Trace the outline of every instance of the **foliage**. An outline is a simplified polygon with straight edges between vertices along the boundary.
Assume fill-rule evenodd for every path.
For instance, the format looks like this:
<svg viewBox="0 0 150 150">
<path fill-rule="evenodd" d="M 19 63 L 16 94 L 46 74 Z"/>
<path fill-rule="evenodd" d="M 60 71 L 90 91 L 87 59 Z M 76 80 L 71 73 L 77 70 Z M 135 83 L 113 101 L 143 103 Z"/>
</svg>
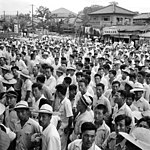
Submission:
<svg viewBox="0 0 150 150">
<path fill-rule="evenodd" d="M 83 20 L 82 24 L 85 26 L 88 25 L 88 24 L 90 20 L 90 18 L 88 14 L 96 11 L 102 8 L 102 6 L 97 5 L 93 5 L 89 7 L 86 7 L 84 8 L 82 13 L 81 18 Z M 80 13 L 81 13 L 81 12 L 80 11 Z"/>
</svg>

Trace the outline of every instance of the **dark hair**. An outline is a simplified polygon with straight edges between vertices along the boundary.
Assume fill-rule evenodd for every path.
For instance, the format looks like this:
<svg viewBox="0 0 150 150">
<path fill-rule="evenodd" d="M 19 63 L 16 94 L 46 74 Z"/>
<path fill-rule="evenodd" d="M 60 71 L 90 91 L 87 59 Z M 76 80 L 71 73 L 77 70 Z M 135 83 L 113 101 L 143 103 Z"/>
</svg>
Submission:
<svg viewBox="0 0 150 150">
<path fill-rule="evenodd" d="M 98 71 L 103 70 L 105 69 L 103 67 L 99 67 L 98 70 Z"/>
<path fill-rule="evenodd" d="M 96 87 L 101 86 L 104 92 L 105 86 L 103 83 L 98 83 L 96 86 Z"/>
<path fill-rule="evenodd" d="M 49 65 L 45 63 L 43 64 L 41 64 L 42 69 L 46 69 Z"/>
<path fill-rule="evenodd" d="M 115 124 L 116 124 L 121 121 L 124 120 L 125 120 L 125 124 L 126 126 L 130 126 L 132 121 L 131 117 L 128 116 L 124 114 L 120 115 L 118 115 L 115 119 Z"/>
<path fill-rule="evenodd" d="M 50 69 L 52 73 L 54 70 L 54 68 L 50 65 L 48 65 L 44 68 L 46 69 Z"/>
<path fill-rule="evenodd" d="M 64 80 L 65 83 L 69 85 L 71 84 L 72 80 L 70 77 L 65 77 Z"/>
<path fill-rule="evenodd" d="M 90 64 L 90 58 L 86 57 L 85 56 L 85 61 L 89 62 Z"/>
<path fill-rule="evenodd" d="M 83 70 L 84 74 L 87 75 L 91 75 L 91 70 L 87 69 L 89 70 L 84 69 L 86 70 Z"/>
<path fill-rule="evenodd" d="M 42 84 L 38 83 L 33 83 L 32 85 L 32 89 L 37 87 L 39 90 L 42 90 Z"/>
<path fill-rule="evenodd" d="M 104 64 L 103 67 L 105 69 L 110 70 L 110 65 L 108 64 Z"/>
<path fill-rule="evenodd" d="M 77 62 L 77 65 L 81 67 L 82 69 L 83 67 L 83 63 L 81 62 Z"/>
<path fill-rule="evenodd" d="M 36 82 L 40 81 L 38 82 L 45 83 L 45 77 L 42 73 L 41 75 L 38 75 L 36 80 L 38 81 Z"/>
<path fill-rule="evenodd" d="M 150 77 L 150 73 L 148 73 L 147 72 L 146 77 Z"/>
<path fill-rule="evenodd" d="M 120 70 L 124 70 L 127 66 L 126 64 L 122 64 L 120 67 Z"/>
<path fill-rule="evenodd" d="M 83 79 L 82 78 L 79 82 L 81 83 L 82 82 L 86 85 L 84 86 L 88 86 L 88 84 L 87 80 Z"/>
<path fill-rule="evenodd" d="M 82 78 L 83 74 L 82 72 L 78 72 L 77 71 L 76 76 L 81 76 Z"/>
<path fill-rule="evenodd" d="M 126 91 L 122 90 L 119 90 L 116 92 L 121 93 L 119 94 L 125 98 L 127 97 L 127 95 Z"/>
<path fill-rule="evenodd" d="M 100 79 L 103 77 L 99 74 L 95 74 L 94 77 L 95 79 L 97 76 L 101 78 Z"/>
<path fill-rule="evenodd" d="M 13 66 L 12 68 L 11 66 L 11 71 L 15 70 L 13 69 L 19 70 L 18 66 Z"/>
<path fill-rule="evenodd" d="M 132 100 L 134 100 L 135 94 L 133 93 L 129 93 L 131 92 L 127 93 L 126 97 L 127 95 L 127 98 L 130 98 L 131 96 Z"/>
<path fill-rule="evenodd" d="M 103 110 L 103 114 L 106 114 L 107 110 L 107 107 L 105 105 L 101 104 L 100 104 L 96 106 L 95 109 L 102 110 Z"/>
<path fill-rule="evenodd" d="M 136 79 L 136 74 L 134 73 L 132 73 L 128 75 L 130 76 L 128 77 Z"/>
<path fill-rule="evenodd" d="M 64 84 L 60 84 L 56 86 L 56 90 L 61 93 L 61 94 L 65 96 L 67 91 L 67 88 Z"/>
<path fill-rule="evenodd" d="M 94 130 L 96 133 L 97 130 L 95 125 L 91 122 L 84 122 L 81 127 L 81 132 L 83 133 L 88 130 Z"/>
<path fill-rule="evenodd" d="M 139 71 L 138 74 L 142 75 L 144 78 L 146 74 L 145 71 Z"/>
<path fill-rule="evenodd" d="M 113 80 L 112 85 L 117 84 L 120 86 L 120 82 L 118 81 L 114 81 Z"/>
<path fill-rule="evenodd" d="M 76 90 L 77 90 L 77 86 L 75 84 L 71 84 L 69 87 L 69 91 Z"/>
<path fill-rule="evenodd" d="M 147 123 L 150 129 L 150 117 L 149 116 L 146 116 L 142 117 L 139 121 L 138 119 L 137 126 L 143 121 Z"/>
<path fill-rule="evenodd" d="M 42 105 L 47 104 L 51 105 L 50 104 L 50 101 L 44 98 L 41 98 L 40 101 L 39 105 L 39 109 L 40 109 Z"/>
<path fill-rule="evenodd" d="M 87 82 L 89 84 L 91 80 L 91 76 L 87 74 L 84 74 L 83 76 L 84 78 Z"/>
<path fill-rule="evenodd" d="M 115 77 L 117 73 L 116 70 L 109 70 L 109 73 L 112 73 Z"/>
</svg>

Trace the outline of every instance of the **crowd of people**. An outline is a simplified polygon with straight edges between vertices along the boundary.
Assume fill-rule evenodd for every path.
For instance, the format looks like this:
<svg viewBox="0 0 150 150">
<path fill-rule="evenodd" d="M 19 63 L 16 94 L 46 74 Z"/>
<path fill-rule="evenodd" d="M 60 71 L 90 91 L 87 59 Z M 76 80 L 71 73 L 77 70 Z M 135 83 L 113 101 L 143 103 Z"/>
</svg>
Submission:
<svg viewBox="0 0 150 150">
<path fill-rule="evenodd" d="M 62 37 L 54 37 L 46 36 L 39 39 L 1 39 L 0 42 L 0 149 L 3 150 L 150 150 L 150 59 L 150 52 L 149 45 L 146 43 L 136 45 L 133 41 L 126 43 L 122 41 L 112 43 L 111 41 L 101 42 L 96 39 L 92 42 L 91 39 L 82 39 Z"/>
</svg>

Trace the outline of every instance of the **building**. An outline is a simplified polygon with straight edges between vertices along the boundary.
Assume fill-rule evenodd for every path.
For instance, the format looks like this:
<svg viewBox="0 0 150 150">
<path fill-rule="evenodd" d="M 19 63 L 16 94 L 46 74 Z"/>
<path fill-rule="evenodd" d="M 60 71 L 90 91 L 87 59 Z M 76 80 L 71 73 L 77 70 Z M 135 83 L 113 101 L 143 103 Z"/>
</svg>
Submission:
<svg viewBox="0 0 150 150">
<path fill-rule="evenodd" d="M 141 13 L 143 14 L 139 14 L 133 17 L 133 21 L 135 25 L 146 25 L 150 24 L 150 13 Z"/>
<path fill-rule="evenodd" d="M 131 11 L 124 8 L 120 7 L 115 4 L 114 4 L 104 7 L 97 11 L 93 12 L 89 14 L 90 18 L 90 25 L 93 27 L 97 28 L 101 28 L 109 26 L 124 25 L 132 25 L 133 23 L 133 17 L 135 14 L 135 13 Z"/>
</svg>

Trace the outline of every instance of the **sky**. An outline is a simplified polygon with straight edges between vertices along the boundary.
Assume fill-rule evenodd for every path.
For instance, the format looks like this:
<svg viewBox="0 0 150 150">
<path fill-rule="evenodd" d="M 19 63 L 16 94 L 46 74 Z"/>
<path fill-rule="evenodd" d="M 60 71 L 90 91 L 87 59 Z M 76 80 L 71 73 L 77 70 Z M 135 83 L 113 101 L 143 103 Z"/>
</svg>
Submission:
<svg viewBox="0 0 150 150">
<path fill-rule="evenodd" d="M 32 8 L 31 6 L 33 3 L 34 7 L 34 12 L 39 6 L 43 6 L 47 7 L 52 11 L 54 10 L 62 7 L 74 12 L 77 13 L 82 10 L 85 7 L 93 5 L 97 5 L 106 6 L 110 4 L 110 2 L 114 1 L 114 0 L 33 0 L 0 0 L 0 14 L 1 16 L 4 12 L 5 10 L 5 14 L 9 14 L 7 15 L 13 14 L 17 14 L 17 10 L 20 13 L 31 13 Z M 115 0 L 116 2 L 118 2 L 118 6 L 125 8 L 132 11 L 137 11 L 141 13 L 150 12 L 150 0 Z"/>
</svg>

